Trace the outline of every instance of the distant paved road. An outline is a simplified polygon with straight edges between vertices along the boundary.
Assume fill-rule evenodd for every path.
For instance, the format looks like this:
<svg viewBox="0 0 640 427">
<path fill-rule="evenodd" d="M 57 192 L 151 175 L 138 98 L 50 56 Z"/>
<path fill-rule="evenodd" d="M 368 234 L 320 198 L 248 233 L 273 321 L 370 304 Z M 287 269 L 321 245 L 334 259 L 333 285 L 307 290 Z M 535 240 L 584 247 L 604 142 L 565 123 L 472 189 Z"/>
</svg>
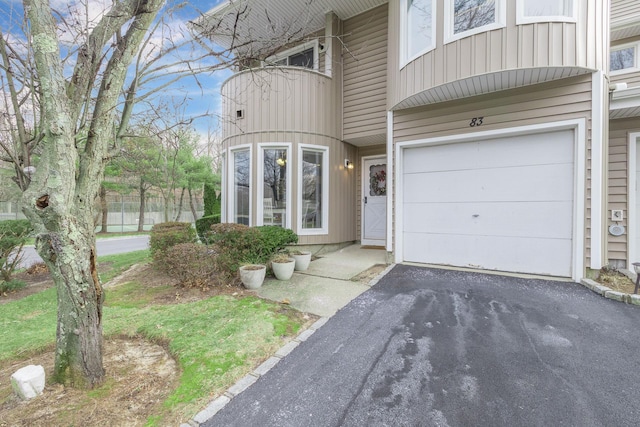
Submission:
<svg viewBox="0 0 640 427">
<path fill-rule="evenodd" d="M 149 238 L 148 234 L 143 236 L 133 236 L 114 238 L 101 239 L 96 241 L 98 256 L 110 255 L 130 252 L 147 249 L 148 247 Z M 27 267 L 31 265 L 42 261 L 42 260 L 35 250 L 34 246 L 24 247 L 24 256 L 22 262 L 22 267 Z"/>
</svg>

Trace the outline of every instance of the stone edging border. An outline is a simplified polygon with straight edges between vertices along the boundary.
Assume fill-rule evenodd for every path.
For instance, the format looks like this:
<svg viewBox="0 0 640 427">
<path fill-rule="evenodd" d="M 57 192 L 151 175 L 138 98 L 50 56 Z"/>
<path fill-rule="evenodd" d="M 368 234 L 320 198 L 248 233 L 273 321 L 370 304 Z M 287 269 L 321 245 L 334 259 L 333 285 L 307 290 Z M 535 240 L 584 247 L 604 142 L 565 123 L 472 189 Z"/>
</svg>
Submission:
<svg viewBox="0 0 640 427">
<path fill-rule="evenodd" d="M 582 285 L 594 292 L 606 298 L 625 303 L 640 306 L 640 294 L 629 294 L 621 292 L 611 290 L 611 289 L 598 283 L 593 280 L 584 278 L 580 282 Z"/>
</svg>

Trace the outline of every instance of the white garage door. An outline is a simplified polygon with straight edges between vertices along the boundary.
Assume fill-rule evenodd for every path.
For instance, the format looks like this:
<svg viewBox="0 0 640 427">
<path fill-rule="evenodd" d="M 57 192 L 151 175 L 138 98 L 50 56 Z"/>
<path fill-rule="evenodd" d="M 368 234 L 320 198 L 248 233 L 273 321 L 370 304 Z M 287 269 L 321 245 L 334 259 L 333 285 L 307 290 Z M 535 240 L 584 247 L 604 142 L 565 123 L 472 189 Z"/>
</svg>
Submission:
<svg viewBox="0 0 640 427">
<path fill-rule="evenodd" d="M 403 235 L 403 257 L 405 261 L 470 267 L 571 277 L 572 264 L 572 231 L 574 180 L 574 167 L 573 130 L 443 145 L 406 148 L 403 155 L 403 193 L 402 197 Z"/>
</svg>

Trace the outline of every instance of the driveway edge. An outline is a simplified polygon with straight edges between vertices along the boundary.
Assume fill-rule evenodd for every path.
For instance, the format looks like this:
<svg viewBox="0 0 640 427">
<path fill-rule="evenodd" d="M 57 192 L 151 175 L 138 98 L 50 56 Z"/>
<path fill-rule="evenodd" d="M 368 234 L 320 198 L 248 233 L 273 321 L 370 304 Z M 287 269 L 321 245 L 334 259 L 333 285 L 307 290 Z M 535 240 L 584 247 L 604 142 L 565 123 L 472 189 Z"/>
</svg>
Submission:
<svg viewBox="0 0 640 427">
<path fill-rule="evenodd" d="M 582 285 L 594 292 L 606 298 L 617 301 L 640 306 L 640 295 L 636 294 L 631 294 L 615 291 L 594 281 L 595 280 L 583 278 L 580 282 Z"/>
<path fill-rule="evenodd" d="M 201 411 L 186 423 L 181 424 L 180 427 L 198 427 L 212 417 L 223 408 L 236 396 L 241 393 L 254 383 L 271 369 L 301 343 L 305 341 L 329 320 L 329 317 L 322 317 L 315 322 L 307 329 L 302 332 L 295 338 L 282 347 L 272 356 L 248 374 L 229 387 L 225 393 L 213 400 Z"/>
</svg>

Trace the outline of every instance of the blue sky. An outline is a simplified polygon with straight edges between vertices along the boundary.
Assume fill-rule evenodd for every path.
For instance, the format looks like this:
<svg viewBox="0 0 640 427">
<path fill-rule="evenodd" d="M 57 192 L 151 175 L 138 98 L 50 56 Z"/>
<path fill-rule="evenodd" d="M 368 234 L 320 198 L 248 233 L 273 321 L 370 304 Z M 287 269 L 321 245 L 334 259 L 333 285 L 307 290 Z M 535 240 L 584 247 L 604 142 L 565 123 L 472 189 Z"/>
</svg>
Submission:
<svg viewBox="0 0 640 427">
<path fill-rule="evenodd" d="M 186 118 L 206 115 L 206 117 L 196 118 L 193 123 L 194 128 L 202 135 L 206 135 L 209 129 L 217 124 L 216 117 L 220 109 L 220 85 L 232 73 L 227 70 L 203 73 L 198 76 L 199 86 L 193 78 L 185 78 L 162 91 L 163 102 L 172 97 L 177 103 L 185 97 L 184 112 Z M 23 20 L 23 12 L 21 0 L 0 0 L 0 24 L 5 37 L 24 38 L 21 28 Z M 172 28 L 176 28 L 188 21 L 197 18 L 200 12 L 205 12 L 219 4 L 222 0 L 190 1 L 171 17 Z M 69 8 L 81 2 L 70 2 L 62 0 L 50 0 L 51 5 L 66 19 L 70 17 Z M 86 0 L 81 4 L 90 3 L 89 13 L 97 13 L 110 3 L 110 0 Z M 84 15 L 87 9 L 82 9 Z"/>
</svg>

